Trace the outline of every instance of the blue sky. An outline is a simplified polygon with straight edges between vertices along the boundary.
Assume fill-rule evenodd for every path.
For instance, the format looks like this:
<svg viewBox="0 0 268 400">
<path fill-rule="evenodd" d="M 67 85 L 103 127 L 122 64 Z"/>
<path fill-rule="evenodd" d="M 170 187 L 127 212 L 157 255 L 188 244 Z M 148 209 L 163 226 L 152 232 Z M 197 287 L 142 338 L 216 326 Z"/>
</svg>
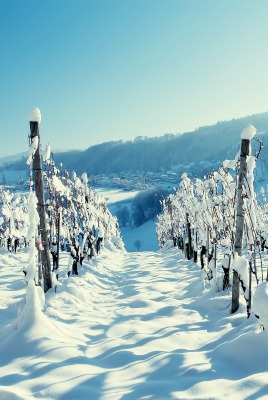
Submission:
<svg viewBox="0 0 268 400">
<path fill-rule="evenodd" d="M 112 140 L 128 140 L 140 135 L 151 136 L 189 131 L 222 120 L 268 111 L 268 0 L 128 0 L 68 1 L 60 0 L 10 1 L 0 0 L 0 37 L 1 63 L 0 86 L 1 90 L 0 103 L 1 156 L 27 151 L 27 136 L 29 132 L 28 116 L 33 107 L 39 107 L 42 114 L 40 129 L 43 146 L 49 142 L 53 149 L 86 148 L 94 144 Z"/>
</svg>

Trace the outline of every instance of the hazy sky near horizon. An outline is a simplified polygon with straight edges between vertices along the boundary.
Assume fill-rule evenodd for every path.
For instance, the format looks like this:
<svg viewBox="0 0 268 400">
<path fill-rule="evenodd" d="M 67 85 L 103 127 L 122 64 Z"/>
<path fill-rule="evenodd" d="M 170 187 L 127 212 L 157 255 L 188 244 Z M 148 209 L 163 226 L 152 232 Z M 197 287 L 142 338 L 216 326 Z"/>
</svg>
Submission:
<svg viewBox="0 0 268 400">
<path fill-rule="evenodd" d="M 150 136 L 190 131 L 197 127 L 268 110 L 268 0 L 71 0 L 44 0 L 26 1 L 0 0 L 1 68 L 0 81 L 1 139 L 0 156 L 15 154 L 28 150 L 27 137 L 29 130 L 28 116 L 33 107 L 39 107 L 42 115 L 40 129 L 43 146 L 48 142 L 53 149 L 81 149 L 110 140 L 129 140 L 141 135 Z"/>
</svg>

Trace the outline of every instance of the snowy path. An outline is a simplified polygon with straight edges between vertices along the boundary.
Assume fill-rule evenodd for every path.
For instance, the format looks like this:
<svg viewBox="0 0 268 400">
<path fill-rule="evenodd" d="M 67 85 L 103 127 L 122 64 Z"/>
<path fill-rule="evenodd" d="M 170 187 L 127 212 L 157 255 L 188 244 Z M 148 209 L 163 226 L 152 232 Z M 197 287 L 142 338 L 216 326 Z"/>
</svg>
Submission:
<svg viewBox="0 0 268 400">
<path fill-rule="evenodd" d="M 122 399 L 224 399 L 227 395 L 234 399 L 268 398 L 267 373 L 267 361 L 256 368 L 245 364 L 234 351 L 242 350 L 240 346 L 220 346 L 253 328 L 242 313 L 231 316 L 229 310 L 230 294 L 223 293 L 203 295 L 201 302 L 202 287 L 199 268 L 183 260 L 176 249 L 165 253 L 110 253 L 104 250 L 97 260 L 80 268 L 79 276 L 68 279 L 64 277 L 66 267 L 62 267 L 60 282 L 56 295 L 53 291 L 48 293 L 44 312 L 29 316 L 19 325 L 16 317 L 19 301 L 23 304 L 25 285 L 21 272 L 22 265 L 27 262 L 27 254 L 0 254 L 0 301 L 1 323 L 0 399 L 103 399 L 107 400 Z M 62 256 L 62 265 L 67 265 L 67 256 Z"/>
</svg>

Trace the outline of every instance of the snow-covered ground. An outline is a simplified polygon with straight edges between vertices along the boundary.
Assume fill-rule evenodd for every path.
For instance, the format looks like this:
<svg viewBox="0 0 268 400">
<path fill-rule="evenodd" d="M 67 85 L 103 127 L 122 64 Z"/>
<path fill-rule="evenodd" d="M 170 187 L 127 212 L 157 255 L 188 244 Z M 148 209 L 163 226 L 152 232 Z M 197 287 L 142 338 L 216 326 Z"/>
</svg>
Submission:
<svg viewBox="0 0 268 400">
<path fill-rule="evenodd" d="M 134 198 L 139 192 L 140 191 L 131 191 L 125 190 L 118 188 L 113 189 L 109 188 L 94 188 L 94 191 L 100 195 L 106 200 L 106 204 L 108 205 L 121 202 L 128 201 Z"/>
<path fill-rule="evenodd" d="M 97 259 L 86 261 L 84 266 L 79 268 L 79 276 L 66 278 L 68 255 L 63 252 L 60 259 L 60 282 L 56 292 L 51 289 L 46 295 L 46 302 L 42 311 L 37 290 L 24 308 L 26 287 L 22 271 L 23 267 L 28 264 L 29 255 L 23 252 L 15 254 L 0 250 L 0 400 L 46 399 L 78 400 L 99 399 L 107 400 L 126 399 L 268 399 L 268 330 L 261 332 L 258 320 L 252 316 L 247 321 L 244 301 L 236 314 L 230 315 L 230 291 L 219 292 L 202 284 L 200 267 L 185 260 L 177 249 L 159 252 L 128 253 L 103 249 Z"/>
<path fill-rule="evenodd" d="M 134 243 L 138 240 L 141 244 L 139 251 L 154 251 L 158 250 L 158 243 L 156 233 L 156 221 L 149 221 L 142 225 L 137 228 L 125 227 L 120 228 L 126 250 L 130 252 L 137 251 L 137 248 Z M 101 188 L 94 190 L 98 193 L 103 196 L 109 209 L 114 216 L 116 213 L 122 206 L 130 208 L 134 197 L 140 192 L 136 191 L 126 191 L 118 188 L 118 189 Z"/>
<path fill-rule="evenodd" d="M 130 252 L 137 251 L 137 248 L 134 243 L 138 240 L 141 244 L 139 251 L 154 251 L 158 250 L 158 243 L 156 233 L 156 221 L 149 221 L 136 228 L 126 227 L 120 229 L 122 236 L 123 241 L 125 245 L 125 249 Z"/>
</svg>

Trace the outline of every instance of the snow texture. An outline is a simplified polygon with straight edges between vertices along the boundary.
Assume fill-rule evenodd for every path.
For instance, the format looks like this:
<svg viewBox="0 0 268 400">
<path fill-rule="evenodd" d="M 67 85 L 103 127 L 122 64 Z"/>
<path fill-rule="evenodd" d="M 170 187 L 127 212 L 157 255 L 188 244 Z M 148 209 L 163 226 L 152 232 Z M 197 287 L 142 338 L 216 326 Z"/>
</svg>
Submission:
<svg viewBox="0 0 268 400">
<path fill-rule="evenodd" d="M 263 325 L 265 329 L 268 329 L 268 284 L 267 282 L 263 282 L 257 287 L 253 300 L 253 312 L 257 315 L 259 316 L 261 324 Z"/>
<path fill-rule="evenodd" d="M 29 116 L 29 121 L 34 122 L 38 122 L 40 125 L 41 119 L 41 113 L 39 109 L 40 108 L 34 107 L 36 108 L 33 108 Z"/>
<path fill-rule="evenodd" d="M 223 162 L 223 166 L 224 168 L 228 168 L 234 170 L 235 170 L 237 164 L 235 160 L 226 160 Z"/>
<path fill-rule="evenodd" d="M 37 254 L 36 243 L 37 232 L 39 221 L 39 216 L 37 210 L 37 205 L 38 201 L 34 192 L 30 192 L 29 195 L 28 205 L 29 221 L 27 236 L 27 241 L 29 244 L 29 265 L 26 270 L 28 275 L 26 277 L 28 284 L 30 280 L 35 281 L 37 271 L 38 253 Z"/>
<path fill-rule="evenodd" d="M 49 144 L 47 144 L 46 148 L 43 153 L 43 160 L 49 163 L 50 162 L 51 152 L 51 148 Z"/>
<path fill-rule="evenodd" d="M 42 399 L 67 400 L 108 399 L 210 399 L 219 400 L 228 398 L 237 400 L 267 398 L 268 392 L 267 376 L 268 340 L 267 332 L 259 330 L 259 320 L 253 316 L 247 319 L 244 304 L 236 314 L 230 314 L 230 291 L 220 292 L 215 288 L 203 289 L 200 266 L 185 260 L 183 254 L 177 249 L 173 248 L 159 252 L 131 253 L 103 250 L 97 259 L 86 261 L 79 269 L 79 276 L 66 278 L 67 252 L 60 255 L 59 284 L 56 294 L 52 289 L 47 292 L 45 304 L 41 289 L 30 282 L 25 299 L 26 285 L 21 274 L 21 267 L 28 264 L 28 255 L 26 251 L 11 255 L 4 250 L 0 251 L 0 305 L 1 309 L 0 330 L 1 335 L 0 398 L 9 400 Z M 264 284 L 259 295 L 261 299 L 262 308 L 267 309 L 267 291 Z"/>
<path fill-rule="evenodd" d="M 250 140 L 254 137 L 256 132 L 256 128 L 253 126 L 249 124 L 246 128 L 243 129 L 241 135 L 241 139 L 245 139 Z"/>
<path fill-rule="evenodd" d="M 238 256 L 236 252 L 233 262 L 232 266 L 233 270 L 237 271 L 238 274 L 241 280 L 247 289 L 246 290 L 245 295 L 247 299 L 248 297 L 248 280 L 249 264 L 248 260 L 243 256 Z"/>
<path fill-rule="evenodd" d="M 29 166 L 32 163 L 34 156 L 38 148 L 39 138 L 40 137 L 36 136 L 34 137 L 33 137 L 31 146 L 30 146 L 28 159 L 27 160 L 26 162 Z"/>
</svg>

